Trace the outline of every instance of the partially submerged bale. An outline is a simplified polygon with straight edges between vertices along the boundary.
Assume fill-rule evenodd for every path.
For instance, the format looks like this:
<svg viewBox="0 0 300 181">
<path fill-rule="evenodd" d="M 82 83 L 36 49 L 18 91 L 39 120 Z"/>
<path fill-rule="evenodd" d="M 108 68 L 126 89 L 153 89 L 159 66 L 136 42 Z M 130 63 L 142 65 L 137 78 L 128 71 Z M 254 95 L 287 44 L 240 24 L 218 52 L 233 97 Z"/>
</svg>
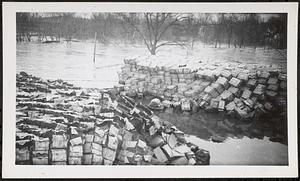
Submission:
<svg viewBox="0 0 300 181">
<path fill-rule="evenodd" d="M 226 140 L 226 138 L 218 135 L 213 135 L 211 138 L 212 141 L 215 142 L 220 143 Z"/>
<path fill-rule="evenodd" d="M 229 79 L 231 79 L 232 75 L 230 71 L 226 70 L 222 70 L 224 71 L 221 71 L 221 75 L 226 78 Z"/>
<path fill-rule="evenodd" d="M 282 73 L 280 73 L 278 77 L 279 80 L 282 81 L 287 81 L 287 75 Z"/>
<path fill-rule="evenodd" d="M 224 111 L 225 105 L 225 101 L 221 100 L 219 101 L 218 110 L 220 111 Z"/>
<path fill-rule="evenodd" d="M 272 104 L 273 103 L 267 102 L 264 104 L 264 108 L 269 111 L 270 111 L 274 108 Z"/>
<path fill-rule="evenodd" d="M 225 90 L 220 96 L 224 101 L 229 102 L 233 100 L 234 98 L 233 94 L 229 91 L 227 90 Z"/>
<path fill-rule="evenodd" d="M 246 119 L 248 115 L 247 111 L 244 109 L 237 107 L 235 107 L 235 111 L 240 118 L 242 119 Z"/>
<path fill-rule="evenodd" d="M 247 81 L 247 85 L 250 89 L 254 90 L 251 88 L 254 88 L 256 85 L 257 84 L 257 80 L 255 79 L 249 79 L 248 83 Z"/>
<path fill-rule="evenodd" d="M 208 94 L 205 94 L 202 99 L 203 101 L 208 102 L 212 99 L 212 96 Z"/>
<path fill-rule="evenodd" d="M 184 100 L 183 102 L 182 100 L 181 106 L 181 110 L 184 111 L 191 111 L 191 104 L 190 100 Z"/>
<path fill-rule="evenodd" d="M 164 107 L 160 100 L 157 98 L 153 99 L 152 99 L 148 106 L 150 108 L 154 110 L 162 110 Z"/>
<path fill-rule="evenodd" d="M 265 86 L 261 84 L 258 84 L 254 91 L 253 92 L 254 95 L 258 96 L 262 96 L 264 94 L 265 90 Z"/>
<path fill-rule="evenodd" d="M 228 81 L 225 77 L 224 77 L 219 77 L 216 82 L 217 83 L 221 84 L 226 90 L 229 86 Z"/>
<path fill-rule="evenodd" d="M 211 86 L 213 88 L 220 94 L 225 90 L 223 86 L 221 85 L 223 84 L 217 83 L 212 83 Z"/>
<path fill-rule="evenodd" d="M 195 154 L 196 158 L 196 165 L 209 165 L 210 161 L 210 156 L 209 152 L 203 149 L 198 149 Z"/>
<path fill-rule="evenodd" d="M 229 112 L 234 110 L 236 105 L 235 104 L 235 103 L 236 102 L 232 101 L 226 105 L 226 110 Z"/>
<path fill-rule="evenodd" d="M 243 103 L 249 107 L 251 110 L 253 107 L 255 102 L 251 99 L 247 98 L 249 99 L 243 100 Z"/>
<path fill-rule="evenodd" d="M 287 82 L 285 81 L 281 81 L 280 84 L 280 89 L 285 90 L 287 89 Z"/>
<path fill-rule="evenodd" d="M 258 74 L 259 79 L 260 78 L 267 79 L 270 77 L 270 73 L 265 71 L 261 72 Z"/>
<path fill-rule="evenodd" d="M 229 91 L 235 96 L 239 97 L 239 91 L 241 91 L 237 88 L 232 86 L 230 87 L 229 87 L 228 91 Z"/>
<path fill-rule="evenodd" d="M 218 109 L 219 104 L 219 100 L 215 99 L 211 99 L 210 104 L 211 107 L 215 109 Z"/>
<path fill-rule="evenodd" d="M 229 82 L 229 84 L 235 87 L 239 87 L 240 83 L 241 85 L 241 80 L 238 79 L 234 77 L 232 77 Z"/>
<path fill-rule="evenodd" d="M 258 84 L 263 84 L 263 85 L 267 84 L 268 79 L 263 78 L 259 78 L 258 80 Z"/>
<path fill-rule="evenodd" d="M 207 86 L 204 91 L 206 93 L 210 95 L 211 97 L 215 98 L 220 94 L 211 86 Z"/>
<path fill-rule="evenodd" d="M 278 80 L 279 79 L 275 78 L 271 77 L 271 79 L 270 77 L 267 83 L 270 84 L 277 84 Z"/>
<path fill-rule="evenodd" d="M 238 98 L 234 98 L 234 103 L 235 103 L 237 107 L 242 107 L 243 105 L 243 104 L 242 100 Z"/>
<path fill-rule="evenodd" d="M 276 91 L 278 90 L 278 85 L 276 84 L 270 84 L 269 86 L 268 84 L 267 90 Z"/>
<path fill-rule="evenodd" d="M 237 78 L 244 82 L 247 82 L 248 80 L 248 73 L 244 72 L 240 72 L 242 73 L 239 73 Z"/>
<path fill-rule="evenodd" d="M 266 93 L 267 96 L 271 98 L 275 98 L 278 94 L 277 92 L 271 90 L 267 90 Z"/>
<path fill-rule="evenodd" d="M 244 99 L 249 99 L 252 93 L 251 91 L 246 89 L 246 91 L 245 89 L 241 97 Z"/>
</svg>

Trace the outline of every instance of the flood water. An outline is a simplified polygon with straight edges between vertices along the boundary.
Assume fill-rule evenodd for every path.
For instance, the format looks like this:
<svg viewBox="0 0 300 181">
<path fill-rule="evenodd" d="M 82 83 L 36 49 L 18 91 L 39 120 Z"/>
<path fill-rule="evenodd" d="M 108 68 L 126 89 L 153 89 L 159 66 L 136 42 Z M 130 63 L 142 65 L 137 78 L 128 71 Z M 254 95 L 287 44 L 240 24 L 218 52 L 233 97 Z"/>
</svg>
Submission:
<svg viewBox="0 0 300 181">
<path fill-rule="evenodd" d="M 149 54 L 143 45 L 125 45 L 117 44 L 106 46 L 97 43 L 96 59 L 93 63 L 93 56 L 94 44 L 88 42 L 56 43 L 49 44 L 17 42 L 17 72 L 23 71 L 47 79 L 62 79 L 81 87 L 93 87 L 100 88 L 111 87 L 119 82 L 117 74 L 123 63 L 124 57 Z M 224 116 L 222 115 L 200 112 L 194 115 L 183 115 L 175 112 L 169 113 L 164 112 L 160 113 L 156 113 L 163 119 L 172 123 L 187 134 L 195 135 L 187 138 L 192 142 L 209 151 L 211 155 L 211 164 L 264 165 L 288 165 L 288 150 L 286 141 L 276 142 L 270 141 L 270 136 L 278 130 L 269 127 L 264 123 L 242 123 L 236 124 L 236 120 L 229 119 L 227 123 L 235 123 L 234 130 L 224 126 Z M 251 64 L 255 63 L 272 64 L 286 64 L 286 51 L 256 49 L 256 50 L 250 48 L 242 49 L 212 48 L 200 46 L 195 48 L 193 52 L 188 53 L 200 59 L 198 60 L 216 59 L 228 61 L 237 61 Z M 159 54 L 166 57 L 178 56 L 185 57 L 187 54 L 187 50 L 177 47 L 166 47 L 160 51 Z M 216 134 L 226 138 L 223 143 L 215 143 L 210 140 L 211 136 Z M 275 125 L 280 127 L 282 125 Z"/>
<path fill-rule="evenodd" d="M 95 59 L 95 64 L 93 61 L 93 57 L 94 43 L 81 43 L 74 42 L 70 43 L 51 43 L 47 44 L 35 43 L 17 43 L 17 72 L 24 71 L 46 79 L 62 79 L 70 82 L 82 87 L 96 87 L 100 88 L 111 87 L 117 83 L 118 81 L 117 71 L 119 71 L 124 58 L 130 55 L 134 51 L 140 52 L 144 50 L 139 47 L 123 47 L 115 46 L 109 47 L 98 44 Z"/>
<path fill-rule="evenodd" d="M 265 117 L 259 120 L 246 121 L 242 121 L 233 117 L 228 116 L 221 112 L 206 112 L 202 110 L 196 113 L 191 114 L 174 109 L 168 109 L 170 110 L 158 111 L 153 111 L 163 120 L 172 123 L 179 129 L 188 134 L 193 135 L 187 137 L 187 141 L 197 145 L 201 148 L 210 151 L 211 159 L 211 164 L 216 165 L 288 165 L 287 131 L 287 121 L 279 116 L 275 115 L 270 118 Z M 143 99 L 138 99 L 136 100 L 146 105 L 148 105 L 153 97 L 148 96 Z M 221 143 L 213 142 L 211 138 L 216 136 L 225 140 Z M 281 135 L 281 139 L 273 140 L 274 136 L 278 136 L 279 133 Z"/>
<path fill-rule="evenodd" d="M 107 45 L 97 44 L 96 50 L 95 63 L 93 61 L 94 44 L 91 42 L 51 43 L 47 44 L 22 42 L 17 44 L 17 50 L 16 54 L 17 64 L 17 72 L 24 71 L 46 79 L 62 79 L 73 83 L 78 86 L 87 87 L 107 88 L 117 84 L 118 80 L 117 71 L 120 71 L 120 68 L 123 63 L 123 59 L 127 57 L 148 55 L 149 54 L 144 45 L 129 45 L 119 44 Z M 203 47 L 202 45 L 195 46 L 192 52 L 177 46 L 163 47 L 159 50 L 158 55 L 170 59 L 178 59 L 178 57 L 186 57 L 187 55 L 195 57 L 200 61 L 207 60 L 238 61 L 253 64 L 253 63 L 276 64 L 286 64 L 286 51 L 282 51 L 270 49 L 268 50 L 248 48 L 245 49 L 211 48 L 207 46 Z"/>
</svg>

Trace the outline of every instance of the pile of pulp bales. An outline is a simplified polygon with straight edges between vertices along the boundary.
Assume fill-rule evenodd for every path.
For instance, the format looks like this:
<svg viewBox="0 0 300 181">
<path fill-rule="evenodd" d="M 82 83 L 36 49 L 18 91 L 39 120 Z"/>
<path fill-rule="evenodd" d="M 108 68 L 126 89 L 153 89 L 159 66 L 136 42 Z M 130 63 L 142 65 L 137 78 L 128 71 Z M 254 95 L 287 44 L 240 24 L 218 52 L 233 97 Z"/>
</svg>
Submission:
<svg viewBox="0 0 300 181">
<path fill-rule="evenodd" d="M 254 116 L 279 110 L 286 113 L 287 103 L 287 79 L 286 68 L 274 65 L 270 66 L 260 65 L 242 65 L 238 63 L 219 62 L 219 63 L 212 62 L 200 63 L 189 69 L 186 65 L 169 67 L 156 65 L 146 66 L 140 61 L 136 59 L 125 59 L 124 62 L 125 63 L 119 75 L 120 84 L 123 84 L 123 94 L 133 97 L 137 96 L 141 97 L 147 94 L 169 101 L 168 107 L 171 106 L 175 108 L 179 108 L 183 111 L 197 111 L 200 109 L 204 109 L 208 111 L 223 111 L 231 115 L 240 117 L 242 119 L 252 119 Z"/>
<path fill-rule="evenodd" d="M 201 149 L 185 140 L 185 134 L 172 125 L 161 120 L 150 110 L 142 104 L 136 102 L 132 99 L 126 96 L 120 95 L 116 89 L 105 90 L 93 89 L 89 89 L 83 90 L 68 83 L 61 80 L 51 81 L 45 81 L 21 71 L 17 76 L 17 90 L 16 99 L 17 103 L 16 112 L 16 125 L 17 129 L 16 138 L 16 164 L 57 165 L 169 165 L 205 165 L 209 164 L 210 156 L 208 151 Z"/>
</svg>

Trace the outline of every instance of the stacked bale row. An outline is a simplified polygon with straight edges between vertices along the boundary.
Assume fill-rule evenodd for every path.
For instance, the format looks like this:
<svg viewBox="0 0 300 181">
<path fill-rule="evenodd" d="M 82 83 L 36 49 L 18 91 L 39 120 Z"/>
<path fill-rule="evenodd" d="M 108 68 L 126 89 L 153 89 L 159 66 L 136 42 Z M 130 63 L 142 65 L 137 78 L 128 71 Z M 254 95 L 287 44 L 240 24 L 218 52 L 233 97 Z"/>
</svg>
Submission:
<svg viewBox="0 0 300 181">
<path fill-rule="evenodd" d="M 80 165 L 82 164 L 83 150 L 83 142 L 82 138 L 78 133 L 75 128 L 70 128 L 70 134 L 68 154 L 68 164 L 71 165 Z"/>
<path fill-rule="evenodd" d="M 287 80 L 286 72 L 283 68 L 276 66 L 260 66 L 256 65 L 242 66 L 240 64 L 228 63 L 221 64 L 212 63 L 200 64 L 192 69 L 184 67 L 173 68 L 159 67 L 153 67 L 141 66 L 139 61 L 132 59 L 124 59 L 125 64 L 119 74 L 120 83 L 124 85 L 124 94 L 133 97 L 137 95 L 142 96 L 145 94 L 150 94 L 161 98 L 170 101 L 166 106 L 180 107 L 182 111 L 196 111 L 200 108 L 211 111 L 225 111 L 230 114 L 234 113 L 243 118 L 250 118 L 254 116 L 256 112 L 266 112 L 278 109 L 286 108 Z"/>
<path fill-rule="evenodd" d="M 35 140 L 34 141 L 34 145 L 32 153 L 32 163 L 35 165 L 47 165 L 49 161 L 49 148 L 50 142 L 49 138 L 39 138 Z"/>
<path fill-rule="evenodd" d="M 50 147 L 50 163 L 53 165 L 66 165 L 67 163 L 67 149 L 68 139 L 66 135 L 52 135 L 52 137 Z"/>
<path fill-rule="evenodd" d="M 16 164 L 61 165 L 104 165 L 127 164 L 134 165 L 141 164 L 145 165 L 160 164 L 209 164 L 209 153 L 185 141 L 184 136 L 177 128 L 172 125 L 166 125 L 146 107 L 128 97 L 117 94 L 116 90 L 99 90 L 95 89 L 81 90 L 71 86 L 65 87 L 66 83 L 61 82 L 59 86 L 55 87 L 56 81 L 46 81 L 36 78 L 23 72 L 17 75 L 18 88 L 17 95 L 17 105 Z M 39 87 L 42 85 L 48 88 L 43 91 Z M 31 86 L 29 91 L 27 84 Z"/>
</svg>

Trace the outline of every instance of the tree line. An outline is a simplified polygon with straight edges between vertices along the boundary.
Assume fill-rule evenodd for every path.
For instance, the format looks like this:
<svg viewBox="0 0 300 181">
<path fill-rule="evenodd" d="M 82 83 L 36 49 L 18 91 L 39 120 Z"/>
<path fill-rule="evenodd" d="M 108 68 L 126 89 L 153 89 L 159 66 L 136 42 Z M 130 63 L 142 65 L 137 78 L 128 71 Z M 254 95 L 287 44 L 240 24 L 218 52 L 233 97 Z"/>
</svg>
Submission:
<svg viewBox="0 0 300 181">
<path fill-rule="evenodd" d="M 238 48 L 244 48 L 248 46 L 255 48 L 258 47 L 268 47 L 281 49 L 285 49 L 287 45 L 287 14 L 284 13 L 271 16 L 266 20 L 261 14 L 253 13 L 161 13 L 92 13 L 90 17 L 85 17 L 79 16 L 75 13 L 17 13 L 16 17 L 17 27 L 17 41 L 31 41 L 32 36 L 38 36 L 40 40 L 47 36 L 57 40 L 63 38 L 67 40 L 78 39 L 92 39 L 96 32 L 98 41 L 105 44 L 113 43 L 117 40 L 127 43 L 144 43 L 151 54 L 156 54 L 160 47 L 170 45 L 187 46 L 192 49 L 194 46 L 195 42 L 201 41 L 206 45 L 212 45 L 216 48 L 222 46 Z"/>
</svg>

